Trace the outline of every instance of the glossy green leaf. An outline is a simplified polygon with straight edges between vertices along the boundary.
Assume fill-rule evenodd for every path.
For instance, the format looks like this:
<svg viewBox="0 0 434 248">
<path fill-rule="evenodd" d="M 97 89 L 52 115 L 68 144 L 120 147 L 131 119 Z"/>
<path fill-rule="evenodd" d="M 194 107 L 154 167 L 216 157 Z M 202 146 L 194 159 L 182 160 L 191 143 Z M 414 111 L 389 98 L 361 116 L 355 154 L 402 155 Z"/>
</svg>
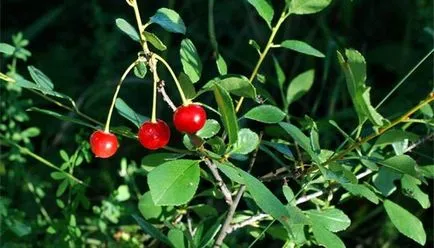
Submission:
<svg viewBox="0 0 434 248">
<path fill-rule="evenodd" d="M 208 119 L 205 124 L 204 127 L 197 132 L 196 135 L 204 139 L 207 139 L 212 137 L 217 134 L 220 130 L 220 125 L 217 120 L 212 119 Z"/>
<path fill-rule="evenodd" d="M 196 91 L 192 81 L 190 80 L 189 76 L 182 72 L 181 72 L 178 77 L 179 82 L 186 98 L 188 99 L 192 99 L 196 97 Z"/>
<path fill-rule="evenodd" d="M 266 213 L 270 215 L 277 220 L 290 232 L 290 224 L 291 220 L 289 212 L 286 208 L 274 194 L 261 182 L 256 178 L 248 173 L 238 168 L 239 173 L 242 177 L 247 188 L 250 194 L 255 201 L 258 206 Z"/>
<path fill-rule="evenodd" d="M 124 19 L 120 18 L 117 18 L 116 20 L 116 24 L 119 29 L 127 35 L 133 40 L 139 42 L 140 42 L 140 38 L 138 33 L 134 27 Z"/>
<path fill-rule="evenodd" d="M 317 13 L 327 7 L 332 1 L 333 0 L 286 0 L 289 5 L 289 9 L 290 13 L 296 14 L 300 15 Z"/>
<path fill-rule="evenodd" d="M 165 44 L 153 33 L 145 31 L 143 31 L 143 35 L 145 36 L 146 40 L 147 41 L 151 44 L 157 49 L 161 51 L 165 51 L 167 48 Z"/>
<path fill-rule="evenodd" d="M 280 122 L 281 121 L 285 118 L 286 114 L 278 108 L 274 106 L 270 105 L 260 105 L 249 110 L 244 116 L 244 118 L 255 120 L 259 122 L 271 124 Z"/>
<path fill-rule="evenodd" d="M 6 43 L 0 43 L 0 53 L 3 53 L 7 55 L 12 55 L 14 53 L 15 49 L 15 47 Z"/>
<path fill-rule="evenodd" d="M 229 140 L 229 144 L 233 144 L 237 141 L 238 137 L 238 124 L 236 115 L 232 100 L 228 92 L 223 88 L 217 84 L 215 84 L 214 89 L 214 93 L 215 99 L 217 103 L 220 114 L 221 112 L 221 117 L 223 125 L 228 135 Z"/>
<path fill-rule="evenodd" d="M 285 184 L 284 186 L 283 184 L 282 190 L 285 197 L 288 203 L 288 204 L 293 205 L 295 205 L 296 204 L 294 192 L 292 190 L 289 186 Z"/>
<path fill-rule="evenodd" d="M 222 54 L 218 54 L 217 57 L 216 62 L 217 68 L 219 72 L 220 76 L 221 74 L 222 76 L 227 74 L 227 65 L 224 59 L 221 55 Z"/>
<path fill-rule="evenodd" d="M 149 118 L 138 113 L 137 113 L 124 102 L 121 98 L 117 98 L 115 104 L 116 109 L 120 115 L 128 120 L 134 124 L 138 127 L 140 127 L 142 123 L 148 120 L 149 120 Z"/>
<path fill-rule="evenodd" d="M 187 74 L 193 83 L 194 83 L 198 82 L 201 76 L 202 70 L 202 63 L 199 56 L 196 48 L 193 43 L 190 39 L 184 39 L 181 43 L 180 53 L 181 61 L 183 67 L 183 71 Z"/>
<path fill-rule="evenodd" d="M 371 190 L 365 185 L 361 184 L 343 183 L 342 185 L 344 189 L 345 189 L 353 195 L 363 197 L 367 199 L 373 203 L 376 204 L 380 203 L 379 202 L 379 197 Z"/>
<path fill-rule="evenodd" d="M 392 222 L 399 232 L 412 239 L 421 245 L 425 245 L 426 241 L 426 234 L 422 222 L 416 217 L 408 211 L 395 203 L 391 201 L 386 199 L 384 202 L 384 206 L 387 214 Z"/>
<path fill-rule="evenodd" d="M 319 224 L 313 224 L 312 227 L 313 234 L 318 243 L 323 246 L 329 248 L 345 248 L 345 245 L 341 239 L 335 234 L 331 232 Z"/>
<path fill-rule="evenodd" d="M 297 144 L 311 156 L 312 160 L 318 164 L 318 165 L 322 163 L 318 156 L 314 151 L 311 146 L 309 138 L 299 129 L 295 126 L 291 124 L 282 122 L 278 124 L 294 139 L 294 140 Z"/>
<path fill-rule="evenodd" d="M 214 161 L 220 171 L 231 180 L 235 182 L 240 184 L 244 184 L 244 181 L 240 174 L 238 170 L 232 163 L 228 162 L 223 162 L 223 163 L 216 161 Z"/>
<path fill-rule="evenodd" d="M 248 1 L 256 10 L 261 17 L 265 20 L 269 27 L 271 27 L 271 24 L 274 14 L 273 6 L 266 0 L 248 0 Z"/>
<path fill-rule="evenodd" d="M 430 207 L 430 199 L 428 195 L 421 190 L 419 186 L 421 183 L 421 181 L 417 179 L 407 175 L 404 175 L 401 179 L 402 190 L 405 195 L 414 199 L 418 201 L 422 208 L 427 209 Z"/>
<path fill-rule="evenodd" d="M 378 172 L 378 174 L 373 176 L 373 182 L 375 186 L 383 195 L 384 196 L 388 196 L 393 193 L 396 189 L 396 187 L 394 183 L 394 181 L 400 179 L 403 175 L 399 173 L 394 170 L 387 167 L 381 167 Z"/>
<path fill-rule="evenodd" d="M 422 175 L 425 177 L 433 179 L 434 177 L 434 165 L 429 165 L 425 166 L 420 166 L 419 169 Z"/>
<path fill-rule="evenodd" d="M 173 245 L 168 238 L 155 227 L 151 224 L 139 216 L 135 214 L 132 214 L 133 217 L 145 233 L 149 234 L 152 237 L 162 242 L 171 247 L 173 247 Z"/>
<path fill-rule="evenodd" d="M 245 155 L 255 150 L 256 148 L 259 144 L 259 136 L 254 132 L 249 129 L 245 128 L 239 130 L 238 135 L 238 139 L 236 143 L 234 143 L 232 148 L 231 153 L 241 154 Z"/>
<path fill-rule="evenodd" d="M 302 41 L 296 40 L 285 40 L 279 45 L 284 48 L 285 48 L 304 54 L 316 57 L 323 58 L 325 57 L 325 55 L 319 51 L 308 44 Z"/>
<path fill-rule="evenodd" d="M 28 70 L 32 78 L 39 87 L 43 90 L 52 91 L 54 87 L 54 86 L 51 80 L 41 71 L 33 66 L 28 66 Z"/>
<path fill-rule="evenodd" d="M 393 129 L 389 130 L 383 134 L 376 140 L 375 145 L 377 146 L 393 144 L 393 143 L 402 141 L 406 139 L 412 142 L 418 140 L 419 136 L 413 133 L 402 130 L 396 129 Z"/>
<path fill-rule="evenodd" d="M 232 74 L 228 74 L 228 75 L 218 77 L 213 79 L 207 83 L 203 86 L 203 90 L 210 90 L 216 84 L 223 88 L 232 94 L 243 97 L 255 98 L 256 96 L 256 91 L 255 87 L 251 84 L 250 84 L 248 79 L 245 76 Z"/>
<path fill-rule="evenodd" d="M 186 28 L 184 23 L 178 13 L 171 9 L 165 8 L 161 8 L 157 10 L 157 11 L 150 19 L 151 22 L 159 25 L 167 31 L 175 33 L 179 33 L 184 34 L 186 33 Z"/>
<path fill-rule="evenodd" d="M 370 99 L 370 88 L 366 86 L 365 82 L 366 80 L 366 63 L 365 58 L 357 51 L 352 49 L 348 49 L 344 51 L 346 59 L 341 53 L 337 52 L 339 62 L 344 72 L 346 78 L 347 86 L 349 92 L 359 119 L 359 123 L 361 123 L 368 119 L 376 126 L 382 126 L 385 120 L 374 108 L 371 104 Z"/>
<path fill-rule="evenodd" d="M 395 156 L 385 160 L 379 163 L 402 174 L 407 174 L 417 178 L 419 176 L 416 170 L 417 165 L 416 161 L 409 156 L 407 155 L 398 155 L 400 156 Z"/>
<path fill-rule="evenodd" d="M 309 91 L 314 81 L 315 70 L 309 70 L 307 71 L 302 73 L 295 77 L 290 83 L 287 90 L 286 97 L 286 102 L 288 106 L 299 99 Z"/>
<path fill-rule="evenodd" d="M 154 219 L 159 217 L 162 213 L 162 207 L 160 206 L 155 205 L 155 204 L 152 199 L 151 193 L 148 191 L 141 196 L 139 197 L 138 208 L 140 212 L 145 219 Z"/>
<path fill-rule="evenodd" d="M 180 159 L 178 160 L 170 161 L 162 164 L 151 171 L 148 175 L 148 184 L 154 203 L 159 206 L 166 205 L 179 205 L 184 204 L 191 200 L 198 187 L 200 176 L 199 160 L 190 160 Z"/>
<path fill-rule="evenodd" d="M 346 214 L 342 211 L 338 209 L 332 208 L 328 208 L 330 209 L 318 210 L 312 210 L 304 211 L 307 215 L 315 224 L 319 224 L 323 226 L 328 230 L 332 232 L 337 232 L 342 231 L 346 229 L 350 226 L 351 222 L 351 221 Z"/>
<path fill-rule="evenodd" d="M 179 229 L 170 229 L 170 231 L 168 233 L 168 238 L 171 242 L 172 243 L 174 248 L 185 248 L 185 243 L 184 245 L 185 240 L 184 233 Z"/>
<path fill-rule="evenodd" d="M 155 167 L 166 162 L 172 161 L 180 158 L 184 155 L 181 154 L 160 152 L 162 153 L 152 153 L 142 158 L 141 163 L 141 167 L 148 171 L 152 170 Z"/>
<path fill-rule="evenodd" d="M 137 75 L 137 77 L 142 79 L 146 76 L 147 72 L 147 66 L 145 62 L 140 61 L 140 62 L 137 63 L 134 68 L 134 73 L 136 77 Z"/>
</svg>

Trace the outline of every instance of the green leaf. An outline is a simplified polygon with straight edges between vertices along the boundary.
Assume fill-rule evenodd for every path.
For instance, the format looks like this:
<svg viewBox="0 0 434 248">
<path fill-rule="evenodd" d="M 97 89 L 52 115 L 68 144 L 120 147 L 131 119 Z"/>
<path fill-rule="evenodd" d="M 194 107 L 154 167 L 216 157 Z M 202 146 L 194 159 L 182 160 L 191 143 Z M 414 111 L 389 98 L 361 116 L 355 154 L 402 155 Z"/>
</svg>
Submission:
<svg viewBox="0 0 434 248">
<path fill-rule="evenodd" d="M 129 191 L 129 187 L 126 185 L 120 185 L 117 190 L 117 195 L 116 193 L 115 199 L 120 202 L 128 200 L 131 196 Z"/>
<path fill-rule="evenodd" d="M 238 135 L 238 139 L 236 143 L 232 146 L 231 153 L 241 154 L 245 155 L 255 150 L 256 148 L 259 144 L 259 136 L 254 132 L 249 129 L 245 128 L 239 130 Z"/>
<path fill-rule="evenodd" d="M 345 245 L 341 239 L 335 234 L 331 232 L 319 224 L 313 224 L 312 227 L 313 234 L 318 243 L 323 246 L 329 248 L 345 248 Z"/>
<path fill-rule="evenodd" d="M 142 168 L 149 172 L 150 171 L 155 167 L 166 162 L 173 161 L 180 158 L 185 155 L 174 153 L 166 153 L 162 152 L 164 153 L 152 153 L 142 158 L 141 165 Z"/>
<path fill-rule="evenodd" d="M 387 145 L 392 144 L 396 142 L 404 141 L 406 139 L 414 143 L 417 139 L 418 141 L 419 136 L 413 133 L 402 130 L 396 129 L 391 129 L 386 132 L 377 139 L 375 143 L 375 146 Z"/>
<path fill-rule="evenodd" d="M 183 71 L 187 74 L 193 83 L 194 83 L 198 82 L 201 76 L 202 70 L 202 63 L 199 56 L 195 46 L 194 46 L 193 42 L 189 39 L 184 39 L 181 43 L 180 53 L 181 61 L 183 67 Z"/>
<path fill-rule="evenodd" d="M 250 45 L 259 53 L 257 54 L 261 54 L 261 50 L 260 52 L 261 49 L 258 43 L 254 40 L 249 40 L 249 45 Z"/>
<path fill-rule="evenodd" d="M 198 247 L 210 247 L 210 243 L 212 242 L 214 238 L 218 233 L 221 227 L 221 223 L 217 222 L 215 224 L 211 226 L 208 230 L 203 236 Z"/>
<path fill-rule="evenodd" d="M 361 184 L 344 183 L 342 184 L 343 188 L 344 188 L 353 195 L 354 195 L 366 198 L 367 199 L 372 202 L 372 203 L 377 204 L 379 203 L 379 199 L 378 196 L 365 185 Z"/>
<path fill-rule="evenodd" d="M 314 81 L 315 70 L 309 70 L 307 71 L 302 73 L 295 77 L 291 82 L 288 87 L 287 91 L 286 100 L 287 106 L 301 98 L 304 95 L 309 91 Z"/>
<path fill-rule="evenodd" d="M 87 123 L 80 120 L 54 112 L 50 110 L 42 109 L 34 107 L 30 108 L 26 111 L 34 111 L 46 114 L 52 116 L 61 120 L 70 122 L 84 126 L 94 129 L 95 127 L 90 124 Z"/>
<path fill-rule="evenodd" d="M 214 89 L 214 93 L 215 99 L 217 103 L 220 114 L 221 112 L 221 117 L 223 125 L 228 135 L 229 139 L 229 144 L 233 144 L 237 141 L 238 137 L 238 124 L 236 115 L 232 100 L 228 92 L 223 88 L 217 84 L 215 84 Z"/>
<path fill-rule="evenodd" d="M 10 220 L 5 222 L 7 225 L 13 233 L 19 237 L 22 237 L 27 235 L 31 233 L 32 229 L 30 225 L 27 225 L 19 220 L 10 218 L 7 218 Z M 5 245 L 7 246 L 7 242 Z"/>
<path fill-rule="evenodd" d="M 212 119 L 208 119 L 203 127 L 195 134 L 203 139 L 207 139 L 212 137 L 217 134 L 220 130 L 220 125 L 217 120 Z"/>
<path fill-rule="evenodd" d="M 286 114 L 278 108 L 274 106 L 270 105 L 260 105 L 249 110 L 244 116 L 244 118 L 255 120 L 259 122 L 270 124 L 277 123 L 281 121 L 285 118 Z"/>
<path fill-rule="evenodd" d="M 366 86 L 365 82 L 366 80 L 366 64 L 365 59 L 358 51 L 351 49 L 345 50 L 346 60 L 341 53 L 337 52 L 338 59 L 344 72 L 346 78 L 347 86 L 349 92 L 359 119 L 359 123 L 363 123 L 365 119 L 369 119 L 375 126 L 382 126 L 385 120 L 373 107 L 370 102 L 370 88 Z"/>
<path fill-rule="evenodd" d="M 192 99 L 196 97 L 196 91 L 192 81 L 190 80 L 189 76 L 182 72 L 181 72 L 178 77 L 179 82 L 186 98 L 188 99 Z"/>
<path fill-rule="evenodd" d="M 418 185 L 420 185 L 421 181 L 417 179 L 407 175 L 404 175 L 401 179 L 402 190 L 405 195 L 414 199 L 418 201 L 422 208 L 427 209 L 430 207 L 430 202 L 428 194 L 424 193 L 419 187 Z"/>
<path fill-rule="evenodd" d="M 282 90 L 283 88 L 284 83 L 286 82 L 286 78 L 285 74 L 278 61 L 276 57 L 273 56 L 273 60 L 274 66 L 276 73 L 278 84 L 280 89 Z"/>
<path fill-rule="evenodd" d="M 285 197 L 288 203 L 288 204 L 296 206 L 294 205 L 296 204 L 294 192 L 292 190 L 289 186 L 285 184 L 284 186 L 283 184 L 282 190 Z"/>
<path fill-rule="evenodd" d="M 400 179 L 402 175 L 394 170 L 387 167 L 381 167 L 378 172 L 378 174 L 373 176 L 373 182 L 375 186 L 383 195 L 384 196 L 388 196 L 393 193 L 396 189 L 396 187 L 394 183 L 395 180 Z"/>
<path fill-rule="evenodd" d="M 140 114 L 137 113 L 124 102 L 121 98 L 117 98 L 115 104 L 116 109 L 120 115 L 128 120 L 134 124 L 138 127 L 140 127 L 142 123 L 148 120 L 149 120 L 149 118 Z"/>
<path fill-rule="evenodd" d="M 139 197 L 138 208 L 142 215 L 145 219 L 154 219 L 159 217 L 162 213 L 162 207 L 160 206 L 156 206 L 152 199 L 151 193 L 148 191 L 141 196 Z"/>
<path fill-rule="evenodd" d="M 0 53 L 3 53 L 7 55 L 12 55 L 14 53 L 15 49 L 15 47 L 6 43 L 0 43 Z"/>
<path fill-rule="evenodd" d="M 313 222 L 317 225 L 318 224 L 323 226 L 328 230 L 332 232 L 337 232 L 342 231 L 346 229 L 350 226 L 351 222 L 351 221 L 346 214 L 342 211 L 338 209 L 332 208 L 328 208 L 330 209 L 318 210 L 311 210 L 305 211 L 305 212 L 312 221 Z"/>
<path fill-rule="evenodd" d="M 165 51 L 167 48 L 165 44 L 153 33 L 145 31 L 143 31 L 143 35 L 145 36 L 146 40 L 147 41 L 151 44 L 157 49 L 161 51 Z"/>
<path fill-rule="evenodd" d="M 196 213 L 199 217 L 204 218 L 206 218 L 214 216 L 218 216 L 218 214 L 217 210 L 213 207 L 209 205 L 203 204 L 197 204 L 199 205 L 189 206 L 189 210 L 191 210 Z"/>
<path fill-rule="evenodd" d="M 407 174 L 412 176 L 416 178 L 419 176 L 416 170 L 417 165 L 416 161 L 409 156 L 407 155 L 398 155 L 400 156 L 395 156 L 385 160 L 379 163 L 402 174 Z"/>
<path fill-rule="evenodd" d="M 232 74 L 227 75 L 218 77 L 213 79 L 205 84 L 202 88 L 204 90 L 211 90 L 214 85 L 218 85 L 226 90 L 232 94 L 243 97 L 254 98 L 256 97 L 256 89 L 249 81 L 245 76 Z"/>
<path fill-rule="evenodd" d="M 226 75 L 227 73 L 227 65 L 224 59 L 221 55 L 222 54 L 218 54 L 217 57 L 216 62 L 217 68 L 219 72 L 220 75 Z"/>
<path fill-rule="evenodd" d="M 223 139 L 220 137 L 216 136 L 206 141 L 206 143 L 210 145 L 213 151 L 214 152 L 218 154 L 223 155 L 224 154 L 226 150 L 226 146 Z"/>
<path fill-rule="evenodd" d="M 255 201 L 258 206 L 266 213 L 270 215 L 277 220 L 290 232 L 290 224 L 291 220 L 289 212 L 276 196 L 261 182 L 253 176 L 246 172 L 238 168 L 239 173 L 242 177 L 247 189 L 252 197 Z"/>
<path fill-rule="evenodd" d="M 66 173 L 58 172 L 53 172 L 49 174 L 51 175 L 50 176 L 54 179 L 57 180 L 61 180 L 67 177 L 67 174 Z"/>
<path fill-rule="evenodd" d="M 311 148 L 310 140 L 302 131 L 292 124 L 282 122 L 278 124 L 294 139 L 294 140 L 297 144 L 311 156 L 312 160 L 318 164 L 319 166 L 321 163 L 321 161 L 318 156 L 314 151 L 312 147 Z"/>
<path fill-rule="evenodd" d="M 57 189 L 56 192 L 56 197 L 60 197 L 65 191 L 69 185 L 69 183 L 68 179 L 64 179 L 60 184 Z"/>
<path fill-rule="evenodd" d="M 117 18 L 116 21 L 116 26 L 123 32 L 127 35 L 133 40 L 139 42 L 140 42 L 140 38 L 138 33 L 134 27 L 124 19 L 120 18 Z"/>
<path fill-rule="evenodd" d="M 272 5 L 266 0 L 248 0 L 249 3 L 255 8 L 258 13 L 266 22 L 271 29 L 271 23 L 274 15 L 274 11 Z"/>
<path fill-rule="evenodd" d="M 287 3 L 289 3 L 289 9 L 290 13 L 296 14 L 300 15 L 317 13 L 325 8 L 330 4 L 332 0 L 286 0 Z"/>
<path fill-rule="evenodd" d="M 316 57 L 323 58 L 325 57 L 325 55 L 319 51 L 308 44 L 302 41 L 296 40 L 285 40 L 279 45 L 284 48 L 285 48 L 304 54 Z"/>
<path fill-rule="evenodd" d="M 425 166 L 420 166 L 419 169 L 422 175 L 425 177 L 433 179 L 434 177 L 434 165 L 429 165 Z"/>
<path fill-rule="evenodd" d="M 35 82 L 42 90 L 51 91 L 53 90 L 54 86 L 51 80 L 41 71 L 33 66 L 28 66 L 28 70 L 32 78 Z"/>
<path fill-rule="evenodd" d="M 161 206 L 174 205 L 180 205 L 186 203 L 193 198 L 198 186 L 200 177 L 200 169 L 198 160 L 190 160 L 181 159 L 177 160 L 171 161 L 162 164 L 151 171 L 148 175 L 148 183 L 154 204 Z"/>
<path fill-rule="evenodd" d="M 147 72 L 147 66 L 145 62 L 140 61 L 135 65 L 134 69 L 134 73 L 137 77 L 142 79 L 146 76 Z"/>
<path fill-rule="evenodd" d="M 168 233 L 168 238 L 171 242 L 172 243 L 174 248 L 185 248 L 184 239 L 185 238 L 183 233 L 181 230 L 177 229 L 171 229 Z"/>
<path fill-rule="evenodd" d="M 218 169 L 232 181 L 240 184 L 244 184 L 244 181 L 240 174 L 238 170 L 233 164 L 229 162 L 225 162 L 221 163 L 217 161 L 213 161 L 217 166 Z"/>
<path fill-rule="evenodd" d="M 384 206 L 387 214 L 392 222 L 399 232 L 412 239 L 421 245 L 425 245 L 426 239 L 426 234 L 422 222 L 416 217 L 408 211 L 395 203 L 391 201 L 386 199 L 384 202 Z"/>
<path fill-rule="evenodd" d="M 184 34 L 186 33 L 186 28 L 184 23 L 178 13 L 173 10 L 166 8 L 161 8 L 157 10 L 157 11 L 150 19 L 151 22 L 159 25 L 167 31 L 175 33 L 179 33 Z"/>
<path fill-rule="evenodd" d="M 152 237 L 172 247 L 174 247 L 173 245 L 167 237 L 151 224 L 142 218 L 135 214 L 132 215 L 132 216 L 143 230 L 144 232 L 148 234 Z"/>
</svg>

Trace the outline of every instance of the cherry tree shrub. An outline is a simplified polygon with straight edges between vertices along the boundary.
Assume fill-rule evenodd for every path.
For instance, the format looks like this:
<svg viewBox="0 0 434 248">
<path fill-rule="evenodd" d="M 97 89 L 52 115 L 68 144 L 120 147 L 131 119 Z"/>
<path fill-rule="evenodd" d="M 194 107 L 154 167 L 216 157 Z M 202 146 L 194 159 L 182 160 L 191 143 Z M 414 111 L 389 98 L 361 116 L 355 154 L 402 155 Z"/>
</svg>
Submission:
<svg viewBox="0 0 434 248">
<path fill-rule="evenodd" d="M 430 104 L 434 99 L 434 92 L 414 96 L 419 102 L 416 106 L 386 116 L 380 113 L 383 104 L 407 79 L 400 81 L 378 105 L 371 102 L 371 89 L 367 82 L 368 74 L 365 56 L 356 49 L 341 47 L 333 51 L 340 66 L 341 83 L 345 85 L 358 123 L 353 130 L 346 130 L 333 120 L 327 121 L 333 128 L 327 137 L 338 137 L 344 142 L 332 147 L 323 146 L 318 121 L 308 116 L 296 117 L 291 114 L 291 106 L 310 90 L 317 76 L 314 66 L 289 79 L 274 54 L 291 51 L 323 61 L 326 55 L 306 42 L 295 39 L 280 40 L 277 35 L 284 24 L 293 17 L 302 18 L 313 16 L 330 5 L 332 0 L 285 0 L 277 7 L 266 0 L 248 0 L 249 8 L 256 11 L 259 25 L 267 25 L 269 36 L 264 44 L 250 39 L 251 51 L 258 58 L 249 75 L 229 73 L 228 59 L 218 52 L 218 42 L 215 38 L 212 14 L 214 1 L 210 1 L 210 35 L 215 54 L 215 68 L 207 68 L 202 64 L 200 52 L 186 35 L 187 26 L 176 10 L 162 7 L 151 16 L 142 16 L 140 10 L 147 1 L 127 0 L 124 13 L 135 17 L 135 24 L 120 18 L 112 20 L 138 53 L 122 55 L 134 58 L 120 75 L 104 122 L 81 111 L 73 98 L 57 91 L 49 76 L 26 61 L 32 55 L 26 48 L 28 42 L 22 34 L 14 35 L 11 43 L 0 43 L 0 51 L 8 64 L 1 76 L 1 129 L 2 162 L 12 178 L 18 178 L 24 194 L 32 194 L 32 201 L 14 202 L 6 196 L 0 200 L 1 240 L 5 247 L 178 247 L 267 247 L 261 240 L 273 240 L 273 247 L 345 247 L 341 232 L 361 225 L 368 226 L 380 220 L 371 219 L 377 212 L 384 212 L 395 230 L 415 245 L 427 245 L 427 234 L 419 215 L 430 206 L 430 198 L 424 190 L 434 176 L 434 166 L 417 162 L 409 153 L 432 138 L 433 112 Z M 30 121 L 29 113 L 82 126 L 84 131 L 75 135 L 76 150 L 69 153 L 62 149 L 59 153 L 63 162 L 56 164 L 36 153 L 31 141 L 41 133 L 36 126 L 23 129 L 20 123 Z M 116 168 L 122 181 L 113 183 L 117 189 L 97 201 L 87 198 L 97 178 L 77 172 L 96 159 Z M 151 113 L 150 119 L 128 105 L 128 100 L 118 97 L 127 76 L 152 83 L 152 99 L 142 98 Z M 166 45 L 153 31 L 159 29 L 184 38 L 177 46 L 182 71 L 172 65 L 180 62 L 167 60 L 164 56 Z M 51 179 L 39 183 L 54 185 L 50 202 L 46 200 L 46 194 L 38 183 L 28 179 L 25 166 L 49 166 Z M 131 141 L 149 152 L 139 162 L 123 157 L 118 167 L 115 159 L 126 143 Z M 353 199 L 369 207 L 361 215 L 351 218 L 339 206 Z M 52 108 L 43 108 L 23 97 L 26 90 L 49 102 Z M 15 205 L 30 204 L 36 217 L 32 222 Z M 131 123 L 128 127 L 110 125 L 113 118 L 124 118 Z M 263 63 L 273 63 L 273 75 L 262 74 Z M 416 201 L 420 208 L 408 210 L 401 201 Z M 171 119 L 158 116 L 157 108 L 173 112 Z M 204 80 L 201 73 L 213 69 L 216 73 L 212 79 Z M 262 86 L 271 82 L 277 94 L 271 94 Z M 407 76 L 432 55 L 431 50 Z M 26 64 L 28 71 L 18 71 L 17 63 Z M 2 191 L 13 187 L 8 180 Z"/>
</svg>

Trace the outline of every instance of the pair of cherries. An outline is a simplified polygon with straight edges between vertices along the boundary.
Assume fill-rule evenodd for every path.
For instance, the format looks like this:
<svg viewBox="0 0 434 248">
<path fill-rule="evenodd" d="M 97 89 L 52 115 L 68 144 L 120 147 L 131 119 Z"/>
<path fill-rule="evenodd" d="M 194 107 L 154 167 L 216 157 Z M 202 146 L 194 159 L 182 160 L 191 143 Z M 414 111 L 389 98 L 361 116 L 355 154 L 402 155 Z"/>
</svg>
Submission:
<svg viewBox="0 0 434 248">
<path fill-rule="evenodd" d="M 178 107 L 173 116 L 173 122 L 176 129 L 180 132 L 191 134 L 195 133 L 203 127 L 206 121 L 206 112 L 200 105 L 194 104 L 190 104 L 188 105 Z M 167 124 L 167 123 L 161 120 L 157 120 L 157 122 L 148 121 L 143 123 L 139 129 L 138 138 L 141 144 L 147 149 L 154 150 L 161 148 L 167 145 L 170 139 L 170 129 Z M 90 144 L 92 152 L 94 153 L 96 157 L 107 158 L 115 154 L 119 145 L 117 138 L 114 134 L 100 130 L 96 130 L 90 137 Z"/>
</svg>

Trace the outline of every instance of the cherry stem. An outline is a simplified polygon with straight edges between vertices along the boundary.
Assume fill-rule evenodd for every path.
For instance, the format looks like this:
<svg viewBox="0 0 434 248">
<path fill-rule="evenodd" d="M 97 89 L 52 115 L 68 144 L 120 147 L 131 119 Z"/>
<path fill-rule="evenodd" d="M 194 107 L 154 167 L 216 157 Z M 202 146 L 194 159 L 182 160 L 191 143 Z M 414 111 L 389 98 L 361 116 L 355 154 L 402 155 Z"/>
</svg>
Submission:
<svg viewBox="0 0 434 248">
<path fill-rule="evenodd" d="M 142 46 L 145 53 L 146 54 L 150 52 L 148 47 L 147 45 L 146 38 L 142 32 L 145 28 L 148 25 L 144 26 L 143 26 L 138 5 L 136 0 L 131 0 L 129 1 L 127 0 L 127 2 L 134 10 L 137 23 L 139 31 L 139 34 L 141 41 Z"/>
<path fill-rule="evenodd" d="M 108 133 L 110 129 L 110 123 L 112 114 L 115 104 L 116 100 L 122 84 L 128 74 L 134 67 L 137 63 L 138 62 L 137 60 L 130 64 L 130 66 L 126 69 L 117 85 L 112 101 L 108 114 L 106 123 L 105 127 L 104 132 Z"/>
<path fill-rule="evenodd" d="M 182 100 L 183 105 L 187 105 L 189 102 L 186 98 L 179 82 L 174 72 L 168 63 L 160 56 L 156 54 L 153 54 L 153 55 L 155 58 L 163 63 L 171 75 L 177 87 L 179 93 Z"/>
</svg>

